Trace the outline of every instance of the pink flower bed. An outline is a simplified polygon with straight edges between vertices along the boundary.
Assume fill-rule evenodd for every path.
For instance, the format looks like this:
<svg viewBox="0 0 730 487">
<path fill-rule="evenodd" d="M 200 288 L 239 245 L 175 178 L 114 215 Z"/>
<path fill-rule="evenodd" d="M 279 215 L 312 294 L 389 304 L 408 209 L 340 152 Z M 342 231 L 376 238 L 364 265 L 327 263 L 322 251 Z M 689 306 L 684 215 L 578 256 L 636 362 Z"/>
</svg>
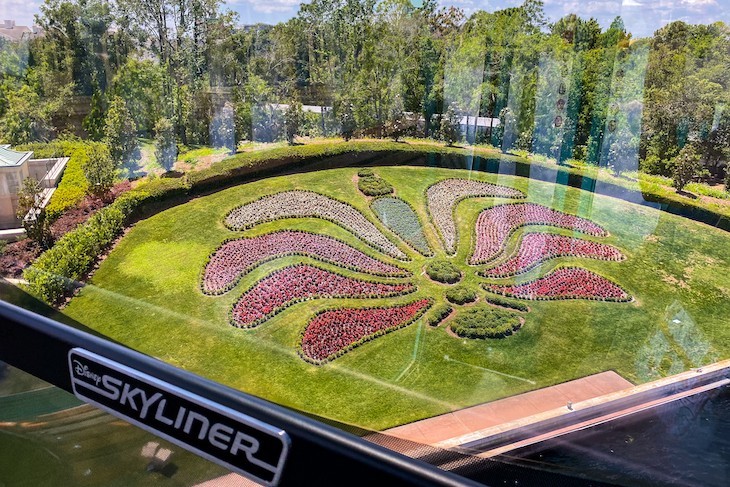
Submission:
<svg viewBox="0 0 730 487">
<path fill-rule="evenodd" d="M 225 222 L 228 227 L 237 230 L 245 230 L 261 223 L 287 218 L 321 218 L 332 222 L 343 227 L 373 247 L 401 260 L 407 260 L 407 256 L 392 242 L 369 220 L 358 210 L 349 204 L 312 191 L 300 190 L 292 190 L 268 195 L 239 207 L 230 212 L 227 216 Z"/>
<path fill-rule="evenodd" d="M 381 335 L 410 324 L 422 314 L 432 303 L 427 299 L 422 299 L 405 305 L 382 308 L 372 308 L 360 309 L 348 308 L 336 310 L 329 310 L 318 314 L 309 323 L 303 333 L 301 343 L 301 352 L 304 358 L 310 362 L 319 363 L 339 356 L 360 344 Z"/>
<path fill-rule="evenodd" d="M 523 236 L 518 250 L 511 258 L 503 263 L 484 272 L 487 277 L 504 277 L 528 271 L 541 262 L 552 258 L 568 256 L 588 258 L 611 261 L 619 261 L 624 258 L 623 254 L 615 247 L 608 245 L 560 235 L 540 233 L 528 233 Z"/>
<path fill-rule="evenodd" d="M 236 327 L 253 327 L 297 302 L 317 298 L 370 298 L 396 296 L 414 291 L 415 287 L 409 283 L 388 284 L 361 280 L 342 276 L 307 264 L 298 264 L 275 272 L 257 282 L 254 286 L 244 293 L 232 309 L 231 322 Z"/>
<path fill-rule="evenodd" d="M 622 288 L 605 278 L 586 269 L 573 267 L 559 268 L 540 278 L 520 284 L 510 285 L 504 285 L 488 284 L 483 287 L 488 290 L 500 294 L 523 299 L 538 300 L 567 299 L 584 299 L 608 301 L 628 301 L 632 299 Z"/>
<path fill-rule="evenodd" d="M 202 287 L 204 292 L 210 294 L 219 294 L 227 291 L 233 287 L 241 277 L 263 262 L 286 255 L 301 255 L 315 258 L 358 271 L 376 275 L 395 276 L 406 276 L 405 271 L 395 266 L 384 263 L 367 255 L 345 243 L 333 238 L 300 231 L 289 231 L 285 230 L 251 238 L 244 238 L 224 243 L 211 257 L 203 272 Z"/>
<path fill-rule="evenodd" d="M 497 257 L 504 249 L 507 239 L 517 228 L 527 225 L 546 225 L 569 229 L 594 236 L 606 236 L 607 232 L 603 228 L 587 219 L 565 213 L 534 203 L 517 203 L 498 205 L 485 210 L 479 215 L 476 225 L 476 245 L 469 264 L 478 264 L 488 262 Z"/>
<path fill-rule="evenodd" d="M 523 198 L 524 194 L 520 191 L 512 188 L 473 180 L 453 178 L 440 181 L 429 187 L 426 191 L 427 206 L 433 222 L 444 241 L 446 251 L 450 254 L 455 253 L 458 237 L 454 217 L 454 210 L 459 201 L 472 197 L 488 197 Z"/>
</svg>

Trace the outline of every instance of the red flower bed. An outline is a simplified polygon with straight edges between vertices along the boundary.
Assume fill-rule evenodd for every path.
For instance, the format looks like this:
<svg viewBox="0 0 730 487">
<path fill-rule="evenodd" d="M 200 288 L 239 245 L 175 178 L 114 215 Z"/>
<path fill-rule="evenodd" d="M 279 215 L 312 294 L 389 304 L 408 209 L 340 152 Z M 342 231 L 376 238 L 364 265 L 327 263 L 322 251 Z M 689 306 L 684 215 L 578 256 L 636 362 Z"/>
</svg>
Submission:
<svg viewBox="0 0 730 487">
<path fill-rule="evenodd" d="M 624 258 L 623 254 L 613 246 L 560 235 L 539 233 L 528 233 L 523 236 L 518 250 L 511 258 L 503 263 L 484 272 L 487 277 L 504 277 L 528 271 L 541 262 L 553 258 L 566 256 L 581 257 L 612 261 L 619 261 Z"/>
<path fill-rule="evenodd" d="M 500 294 L 524 299 L 539 300 L 562 299 L 586 299 L 608 301 L 629 301 L 631 298 L 622 288 L 605 278 L 586 269 L 573 267 L 559 268 L 540 278 L 520 284 L 510 285 L 504 285 L 488 284 L 483 287 L 488 290 Z"/>
<path fill-rule="evenodd" d="M 533 203 L 501 204 L 485 210 L 479 215 L 476 225 L 476 244 L 470 263 L 477 264 L 488 262 L 497 257 L 504 249 L 507 239 L 517 228 L 527 225 L 546 225 L 569 229 L 595 236 L 606 236 L 607 234 L 603 228 L 587 219 L 557 211 L 547 207 Z"/>
<path fill-rule="evenodd" d="M 360 280 L 343 276 L 305 264 L 298 264 L 273 273 L 258 282 L 242 296 L 232 309 L 231 322 L 236 327 L 254 327 L 294 303 L 313 298 L 365 298 L 388 297 L 413 292 L 416 288 L 410 283 L 389 284 Z"/>
<path fill-rule="evenodd" d="M 333 238 L 300 231 L 280 231 L 252 238 L 244 238 L 224 243 L 212 256 L 205 268 L 202 281 L 203 292 L 211 294 L 220 294 L 232 288 L 241 277 L 255 267 L 268 260 L 287 255 L 302 255 L 315 258 L 358 271 L 377 275 L 402 276 L 406 274 L 402 269 L 382 262 L 369 256 L 345 243 Z"/>
<path fill-rule="evenodd" d="M 360 309 L 348 308 L 336 310 L 329 310 L 316 315 L 309 323 L 303 333 L 301 343 L 301 352 L 304 359 L 318 364 L 341 355 L 362 343 L 381 335 L 410 324 L 422 314 L 432 303 L 427 299 L 422 299 L 405 305 L 383 308 L 372 308 Z"/>
</svg>

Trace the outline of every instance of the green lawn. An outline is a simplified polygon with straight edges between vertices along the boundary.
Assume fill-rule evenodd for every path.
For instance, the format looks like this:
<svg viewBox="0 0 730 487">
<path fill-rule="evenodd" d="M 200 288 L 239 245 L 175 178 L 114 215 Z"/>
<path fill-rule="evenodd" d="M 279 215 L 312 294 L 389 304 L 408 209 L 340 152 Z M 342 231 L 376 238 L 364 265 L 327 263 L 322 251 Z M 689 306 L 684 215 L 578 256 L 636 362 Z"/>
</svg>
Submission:
<svg viewBox="0 0 730 487">
<path fill-rule="evenodd" d="M 500 340 L 470 340 L 453 338 L 443 327 L 428 328 L 423 320 L 366 344 L 322 367 L 310 365 L 295 354 L 300 332 L 314 312 L 336 305 L 368 306 L 406 302 L 427 295 L 442 303 L 446 285 L 434 283 L 421 274 L 427 260 L 401 243 L 399 247 L 413 259 L 405 265 L 413 274 L 419 293 L 383 300 L 318 300 L 295 305 L 252 331 L 230 327 L 226 313 L 244 290 L 271 271 L 305 258 L 290 257 L 265 263 L 224 296 L 206 296 L 199 290 L 199 277 L 207 257 L 225 239 L 238 234 L 224 228 L 223 219 L 229 210 L 265 194 L 294 188 L 309 189 L 350 202 L 375 222 L 368 200 L 356 189 L 356 169 L 341 169 L 272 178 L 231 188 L 165 211 L 136 224 L 101 265 L 90 282 L 63 312 L 72 319 L 134 348 L 220 382 L 288 406 L 362 427 L 380 429 L 613 368 L 631 381 L 642 382 L 729 356 L 730 344 L 730 275 L 729 234 L 690 220 L 569 187 L 509 176 L 434 168 L 390 167 L 375 170 L 396 188 L 396 195 L 412 205 L 425 225 L 425 233 L 438 258 L 447 258 L 433 226 L 428 222 L 423 196 L 426 186 L 446 177 L 468 177 L 513 186 L 528 194 L 528 200 L 589 218 L 607 228 L 611 235 L 601 241 L 619 247 L 628 258 L 623 263 L 560 258 L 526 276 L 533 277 L 559 264 L 579 265 L 598 272 L 617 283 L 637 299 L 631 303 L 607 303 L 588 301 L 531 302 L 524 326 L 513 336 Z M 476 276 L 478 268 L 465 265 L 473 239 L 472 227 L 480 210 L 497 202 L 494 198 L 467 199 L 458 205 L 459 251 L 451 259 L 466 272 L 462 283 L 476 289 L 485 280 Z M 304 229 L 337 237 L 376 257 L 376 252 L 342 228 L 320 219 L 299 219 L 262 224 L 240 235 L 256 235 L 283 228 Z M 396 242 L 396 237 L 376 222 Z"/>
</svg>

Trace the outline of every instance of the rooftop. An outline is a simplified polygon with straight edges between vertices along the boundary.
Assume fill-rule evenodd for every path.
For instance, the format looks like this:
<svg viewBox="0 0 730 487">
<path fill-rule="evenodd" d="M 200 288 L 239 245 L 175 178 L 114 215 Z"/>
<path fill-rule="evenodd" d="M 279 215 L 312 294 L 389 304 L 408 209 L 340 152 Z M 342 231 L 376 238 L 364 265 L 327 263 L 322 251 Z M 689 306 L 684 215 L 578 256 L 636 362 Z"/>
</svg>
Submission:
<svg viewBox="0 0 730 487">
<path fill-rule="evenodd" d="M 33 151 L 24 152 L 20 152 L 10 149 L 10 146 L 4 145 L 0 145 L 0 167 L 12 167 L 21 165 L 33 155 Z"/>
</svg>

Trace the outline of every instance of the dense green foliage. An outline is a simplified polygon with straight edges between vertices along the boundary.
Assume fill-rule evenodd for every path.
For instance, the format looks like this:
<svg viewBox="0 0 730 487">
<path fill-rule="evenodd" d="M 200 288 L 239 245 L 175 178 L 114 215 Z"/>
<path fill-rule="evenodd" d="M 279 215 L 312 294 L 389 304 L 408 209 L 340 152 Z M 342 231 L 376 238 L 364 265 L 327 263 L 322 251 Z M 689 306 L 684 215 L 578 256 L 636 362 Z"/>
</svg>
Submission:
<svg viewBox="0 0 730 487">
<path fill-rule="evenodd" d="M 101 122 L 119 121 L 116 99 L 124 100 L 136 132 L 153 138 L 155 124 L 163 117 L 173 122 L 175 136 L 184 144 L 236 147 L 238 140 L 274 141 L 304 134 L 352 136 L 362 134 L 400 138 L 405 132 L 425 137 L 440 136 L 450 145 L 462 139 L 491 144 L 505 151 L 522 150 L 546 155 L 562 163 L 573 159 L 611 168 L 616 175 L 641 169 L 670 177 L 674 157 L 691 140 L 704 166 L 719 179 L 730 152 L 730 112 L 722 108 L 730 104 L 730 78 L 726 75 L 730 57 L 730 29 L 723 21 L 704 26 L 673 21 L 647 38 L 634 39 L 618 16 L 604 31 L 595 19 L 584 19 L 571 14 L 548 24 L 541 0 L 525 0 L 521 6 L 491 12 L 440 7 L 436 0 L 426 0 L 418 6 L 403 0 L 362 1 L 318 0 L 302 4 L 294 19 L 272 26 L 259 24 L 242 28 L 220 0 L 111 0 L 46 0 L 39 21 L 46 35 L 27 44 L 0 43 L 0 136 L 11 144 L 44 139 L 66 130 L 81 130 L 70 116 L 72 101 L 91 105 L 84 127 L 91 138 L 99 138 Z M 290 100 L 333 108 L 320 114 L 297 112 L 295 102 L 288 114 L 277 105 Z M 458 123 L 462 116 L 500 118 L 498 127 L 461 127 Z"/>
<path fill-rule="evenodd" d="M 455 317 L 451 322 L 450 327 L 452 331 L 461 337 L 474 339 L 497 338 L 503 338 L 512 334 L 521 327 L 521 319 L 519 315 L 509 311 L 485 305 L 478 305 L 474 307 L 464 311 Z"/>
<path fill-rule="evenodd" d="M 393 187 L 385 180 L 375 175 L 370 176 L 360 177 L 358 181 L 358 189 L 364 194 L 368 196 L 381 196 L 393 193 Z"/>
<path fill-rule="evenodd" d="M 529 312 L 529 307 L 523 302 L 519 301 L 515 299 L 512 299 L 497 295 L 487 295 L 484 300 L 489 303 L 494 305 L 513 309 L 524 312 Z"/>
<path fill-rule="evenodd" d="M 462 276 L 460 269 L 455 264 L 450 261 L 442 260 L 433 260 L 427 264 L 425 271 L 431 279 L 438 282 L 447 283 L 454 283 L 459 281 Z"/>
<path fill-rule="evenodd" d="M 453 312 L 453 308 L 449 305 L 445 303 L 441 303 L 433 307 L 426 319 L 426 323 L 430 326 L 434 327 L 439 325 L 442 322 Z"/>
<path fill-rule="evenodd" d="M 445 296 L 448 301 L 457 305 L 461 305 L 473 302 L 477 299 L 477 294 L 472 288 L 465 286 L 460 285 L 449 289 L 445 292 Z"/>
</svg>

